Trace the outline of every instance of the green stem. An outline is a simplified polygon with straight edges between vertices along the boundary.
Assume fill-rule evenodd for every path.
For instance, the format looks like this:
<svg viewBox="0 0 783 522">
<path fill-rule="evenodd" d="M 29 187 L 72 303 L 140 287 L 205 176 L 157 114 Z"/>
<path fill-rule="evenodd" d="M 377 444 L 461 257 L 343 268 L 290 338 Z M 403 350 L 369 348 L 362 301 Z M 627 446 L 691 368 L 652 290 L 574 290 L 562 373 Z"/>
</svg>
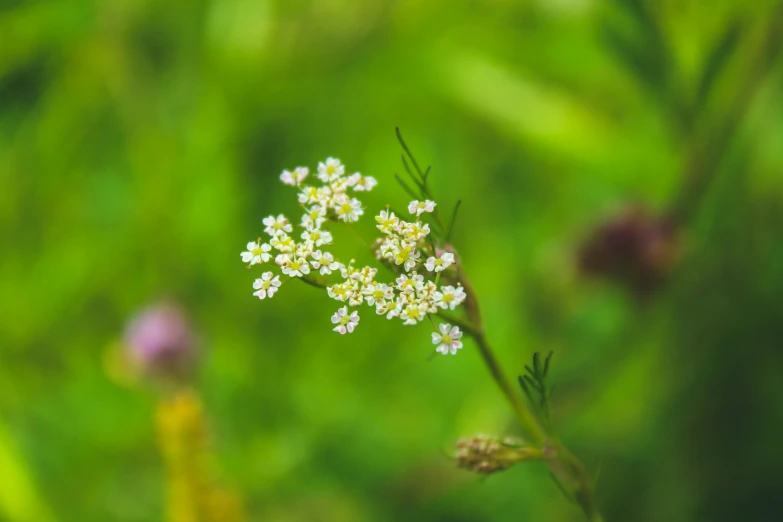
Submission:
<svg viewBox="0 0 783 522">
<path fill-rule="evenodd" d="M 482 333 L 478 335 L 470 334 L 476 343 L 480 353 L 494 380 L 508 400 L 520 421 L 524 430 L 534 444 L 543 444 L 547 438 L 546 433 L 531 411 L 524 403 L 521 398 L 504 373 L 498 361 Z"/>
<path fill-rule="evenodd" d="M 462 285 L 467 296 L 464 304 L 468 321 L 463 321 L 445 314 L 438 314 L 452 320 L 474 339 L 481 355 L 493 378 L 511 405 L 524 430 L 533 443 L 549 447 L 555 457 L 547 462 L 555 478 L 576 500 L 590 522 L 601 522 L 602 518 L 596 508 L 593 496 L 591 481 L 582 463 L 566 448 L 558 441 L 554 440 L 542 426 L 503 372 L 502 368 L 486 339 L 478 303 L 475 292 L 458 259 L 457 266 L 457 279 Z"/>
</svg>

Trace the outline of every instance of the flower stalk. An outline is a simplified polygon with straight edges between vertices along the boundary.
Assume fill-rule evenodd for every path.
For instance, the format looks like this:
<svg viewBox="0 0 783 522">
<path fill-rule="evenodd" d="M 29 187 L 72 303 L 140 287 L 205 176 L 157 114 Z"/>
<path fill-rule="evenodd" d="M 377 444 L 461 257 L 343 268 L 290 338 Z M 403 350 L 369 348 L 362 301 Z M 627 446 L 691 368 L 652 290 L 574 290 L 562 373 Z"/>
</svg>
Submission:
<svg viewBox="0 0 783 522">
<path fill-rule="evenodd" d="M 465 290 L 467 297 L 463 305 L 468 319 L 467 323 L 448 315 L 449 320 L 461 327 L 466 334 L 474 340 L 479 352 L 493 379 L 509 403 L 529 440 L 535 445 L 543 446 L 550 457 L 545 459 L 556 482 L 568 496 L 578 503 L 590 522 L 598 522 L 602 520 L 594 501 L 591 482 L 583 465 L 552 433 L 548 433 L 511 383 L 486 338 L 478 301 L 475 291 L 460 262 L 457 262 L 457 279 Z"/>
</svg>

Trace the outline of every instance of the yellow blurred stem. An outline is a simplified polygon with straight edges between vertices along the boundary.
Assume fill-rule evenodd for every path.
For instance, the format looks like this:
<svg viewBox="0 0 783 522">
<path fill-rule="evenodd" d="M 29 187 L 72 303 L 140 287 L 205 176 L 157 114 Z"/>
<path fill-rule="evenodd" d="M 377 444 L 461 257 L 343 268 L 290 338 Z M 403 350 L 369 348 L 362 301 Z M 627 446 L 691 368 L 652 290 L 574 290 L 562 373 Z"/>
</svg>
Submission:
<svg viewBox="0 0 783 522">
<path fill-rule="evenodd" d="M 160 401 L 157 416 L 160 449 L 165 465 L 167 497 L 167 521 L 172 522 L 239 522 L 245 519 L 239 499 L 216 484 L 214 456 L 211 450 L 203 407 L 196 393 L 186 389 Z"/>
</svg>

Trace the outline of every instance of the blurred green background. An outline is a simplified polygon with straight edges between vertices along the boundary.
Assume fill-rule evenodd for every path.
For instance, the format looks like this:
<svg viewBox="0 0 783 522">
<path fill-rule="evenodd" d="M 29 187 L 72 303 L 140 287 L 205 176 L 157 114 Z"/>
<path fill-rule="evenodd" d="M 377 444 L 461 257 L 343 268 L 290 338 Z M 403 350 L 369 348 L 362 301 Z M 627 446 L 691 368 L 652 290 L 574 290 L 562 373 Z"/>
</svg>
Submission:
<svg viewBox="0 0 783 522">
<path fill-rule="evenodd" d="M 783 356 L 783 115 L 782 18 L 779 1 L 599 0 L 411 0 L 33 1 L 1 0 L 0 5 L 0 512 L 0 520 L 14 522 L 162 521 L 166 501 L 154 423 L 156 397 L 151 388 L 113 378 L 109 358 L 131 314 L 160 298 L 175 299 L 190 312 L 206 354 L 196 383 L 208 410 L 222 481 L 243 495 L 251 521 L 579 521 L 580 510 L 563 499 L 541 465 L 518 466 L 484 480 L 455 468 L 448 455 L 456 438 L 477 433 L 514 434 L 518 427 L 470 342 L 456 357 L 429 358 L 429 324 L 406 328 L 366 312 L 356 333 L 345 337 L 330 332 L 335 303 L 307 285 L 286 285 L 272 301 L 257 301 L 238 253 L 263 230 L 261 218 L 282 212 L 297 216 L 294 193 L 276 180 L 282 169 L 316 164 L 331 155 L 381 183 L 362 199 L 368 210 L 358 229 L 371 234 L 371 216 L 387 202 L 402 207 L 408 200 L 392 176 L 401 169 L 394 128 L 400 126 L 421 163 L 433 164 L 433 190 L 445 209 L 463 200 L 454 240 L 482 303 L 489 339 L 512 376 L 538 350 L 554 350 L 554 413 L 563 439 L 597 477 L 597 498 L 606 521 L 705 521 L 778 520 L 783 509 Z M 674 217 L 680 236 L 678 264 L 643 300 L 624 284 L 579 275 L 579 246 L 602 223 L 629 205 L 644 207 L 653 215 Z M 344 234 L 341 249 L 359 248 Z"/>
</svg>

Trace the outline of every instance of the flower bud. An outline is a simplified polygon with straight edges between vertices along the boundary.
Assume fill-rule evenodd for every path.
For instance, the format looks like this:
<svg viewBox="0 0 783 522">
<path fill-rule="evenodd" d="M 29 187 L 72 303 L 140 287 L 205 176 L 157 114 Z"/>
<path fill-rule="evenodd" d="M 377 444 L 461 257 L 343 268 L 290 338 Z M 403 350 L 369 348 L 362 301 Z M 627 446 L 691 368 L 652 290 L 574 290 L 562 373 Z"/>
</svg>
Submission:
<svg viewBox="0 0 783 522">
<path fill-rule="evenodd" d="M 180 378 L 185 376 L 191 371 L 196 359 L 196 350 L 194 336 L 184 312 L 178 307 L 172 304 L 158 304 L 145 309 L 136 315 L 127 326 L 125 334 L 125 345 L 129 359 L 143 374 L 167 378 Z"/>
<path fill-rule="evenodd" d="M 488 474 L 504 470 L 521 461 L 541 459 L 543 455 L 543 451 L 540 447 L 526 446 L 520 439 L 512 438 L 501 439 L 496 437 L 480 434 L 470 438 L 458 440 L 456 444 L 456 459 L 458 467 L 479 473 Z"/>
</svg>

